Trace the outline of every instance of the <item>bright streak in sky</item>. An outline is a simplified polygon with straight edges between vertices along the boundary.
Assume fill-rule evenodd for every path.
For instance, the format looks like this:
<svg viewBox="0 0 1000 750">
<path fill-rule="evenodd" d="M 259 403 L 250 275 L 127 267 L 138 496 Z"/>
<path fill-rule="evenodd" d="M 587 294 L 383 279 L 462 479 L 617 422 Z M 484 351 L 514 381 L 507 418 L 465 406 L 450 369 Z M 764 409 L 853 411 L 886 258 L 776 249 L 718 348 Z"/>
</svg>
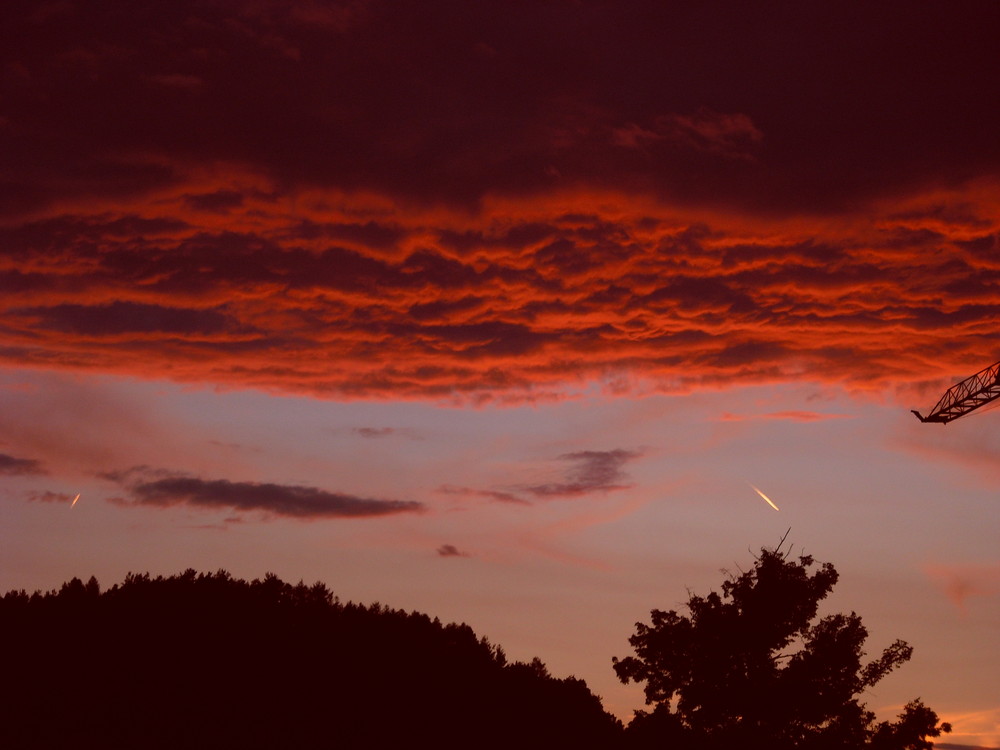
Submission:
<svg viewBox="0 0 1000 750">
<path fill-rule="evenodd" d="M 73 500 L 71 504 L 71 508 L 75 506 L 75 505 L 79 499 L 81 493 L 78 493 Z"/>
<path fill-rule="evenodd" d="M 752 484 L 749 485 L 756 491 L 758 495 L 768 503 L 774 510 L 778 511 L 779 509 L 777 505 L 764 493 L 758 488 Z"/>
</svg>

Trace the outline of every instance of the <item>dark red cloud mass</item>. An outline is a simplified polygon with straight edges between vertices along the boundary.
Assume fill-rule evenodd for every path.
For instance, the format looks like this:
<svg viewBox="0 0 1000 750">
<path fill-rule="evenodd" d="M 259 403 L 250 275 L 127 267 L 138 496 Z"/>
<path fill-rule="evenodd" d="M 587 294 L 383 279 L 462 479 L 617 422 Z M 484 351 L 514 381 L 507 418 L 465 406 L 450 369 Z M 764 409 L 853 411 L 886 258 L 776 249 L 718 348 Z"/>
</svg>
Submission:
<svg viewBox="0 0 1000 750">
<path fill-rule="evenodd" d="M 1000 271 L 1000 142 L 996 137 L 996 54 L 1000 9 L 994 2 L 821 5 L 792 3 L 763 10 L 743 3 L 581 2 L 194 2 L 104 4 L 10 0 L 0 7 L 0 363 L 131 374 L 342 398 L 443 398 L 483 402 L 559 397 L 594 380 L 614 393 L 806 379 L 877 389 L 932 384 L 945 373 L 974 371 L 995 359 Z"/>
</svg>

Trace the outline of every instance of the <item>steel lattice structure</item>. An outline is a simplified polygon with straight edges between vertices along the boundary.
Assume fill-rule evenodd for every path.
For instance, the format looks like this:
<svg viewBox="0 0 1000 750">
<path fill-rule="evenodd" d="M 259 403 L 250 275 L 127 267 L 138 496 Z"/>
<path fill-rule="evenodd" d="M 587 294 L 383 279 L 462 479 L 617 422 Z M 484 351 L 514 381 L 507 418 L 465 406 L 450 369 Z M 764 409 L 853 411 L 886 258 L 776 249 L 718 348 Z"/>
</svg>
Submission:
<svg viewBox="0 0 1000 750">
<path fill-rule="evenodd" d="M 921 422 L 933 422 L 946 423 L 964 415 L 1000 397 L 1000 361 L 950 387 L 925 418 L 917 410 L 911 410 Z"/>
</svg>

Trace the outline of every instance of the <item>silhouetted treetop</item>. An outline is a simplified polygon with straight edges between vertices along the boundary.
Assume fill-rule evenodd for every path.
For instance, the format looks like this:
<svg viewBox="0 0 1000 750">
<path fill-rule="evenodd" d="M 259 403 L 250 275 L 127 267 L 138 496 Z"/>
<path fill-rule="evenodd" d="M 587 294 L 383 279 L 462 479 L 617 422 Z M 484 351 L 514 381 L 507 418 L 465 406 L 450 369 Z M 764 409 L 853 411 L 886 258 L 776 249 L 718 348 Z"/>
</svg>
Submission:
<svg viewBox="0 0 1000 750">
<path fill-rule="evenodd" d="M 762 549 L 752 568 L 722 582 L 722 593 L 689 594 L 686 612 L 652 610 L 650 624 L 636 623 L 636 632 L 629 640 L 636 655 L 612 660 L 620 680 L 643 683 L 647 702 L 654 707 L 652 712 L 638 712 L 628 731 L 633 744 L 643 747 L 673 741 L 690 748 L 817 748 L 900 750 L 925 747 L 919 743 L 950 729 L 946 723 L 938 727 L 936 714 L 918 701 L 911 702 L 897 723 L 878 723 L 857 696 L 911 657 L 912 648 L 898 639 L 872 661 L 862 662 L 867 631 L 857 613 L 829 615 L 816 620 L 819 604 L 838 581 L 838 573 L 829 562 L 818 566 L 810 555 L 792 556 L 777 549 Z"/>
</svg>

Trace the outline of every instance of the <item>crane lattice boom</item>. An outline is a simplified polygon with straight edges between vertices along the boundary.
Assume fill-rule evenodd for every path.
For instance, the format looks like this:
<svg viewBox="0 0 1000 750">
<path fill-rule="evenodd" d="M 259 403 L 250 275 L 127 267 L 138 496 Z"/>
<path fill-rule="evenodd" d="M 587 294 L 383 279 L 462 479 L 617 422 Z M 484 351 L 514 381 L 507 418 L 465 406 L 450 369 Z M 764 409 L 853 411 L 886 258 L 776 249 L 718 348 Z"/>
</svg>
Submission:
<svg viewBox="0 0 1000 750">
<path fill-rule="evenodd" d="M 933 422 L 946 423 L 964 415 L 1000 397 L 1000 361 L 950 387 L 925 418 L 917 410 L 911 410 L 921 422 Z"/>
</svg>

